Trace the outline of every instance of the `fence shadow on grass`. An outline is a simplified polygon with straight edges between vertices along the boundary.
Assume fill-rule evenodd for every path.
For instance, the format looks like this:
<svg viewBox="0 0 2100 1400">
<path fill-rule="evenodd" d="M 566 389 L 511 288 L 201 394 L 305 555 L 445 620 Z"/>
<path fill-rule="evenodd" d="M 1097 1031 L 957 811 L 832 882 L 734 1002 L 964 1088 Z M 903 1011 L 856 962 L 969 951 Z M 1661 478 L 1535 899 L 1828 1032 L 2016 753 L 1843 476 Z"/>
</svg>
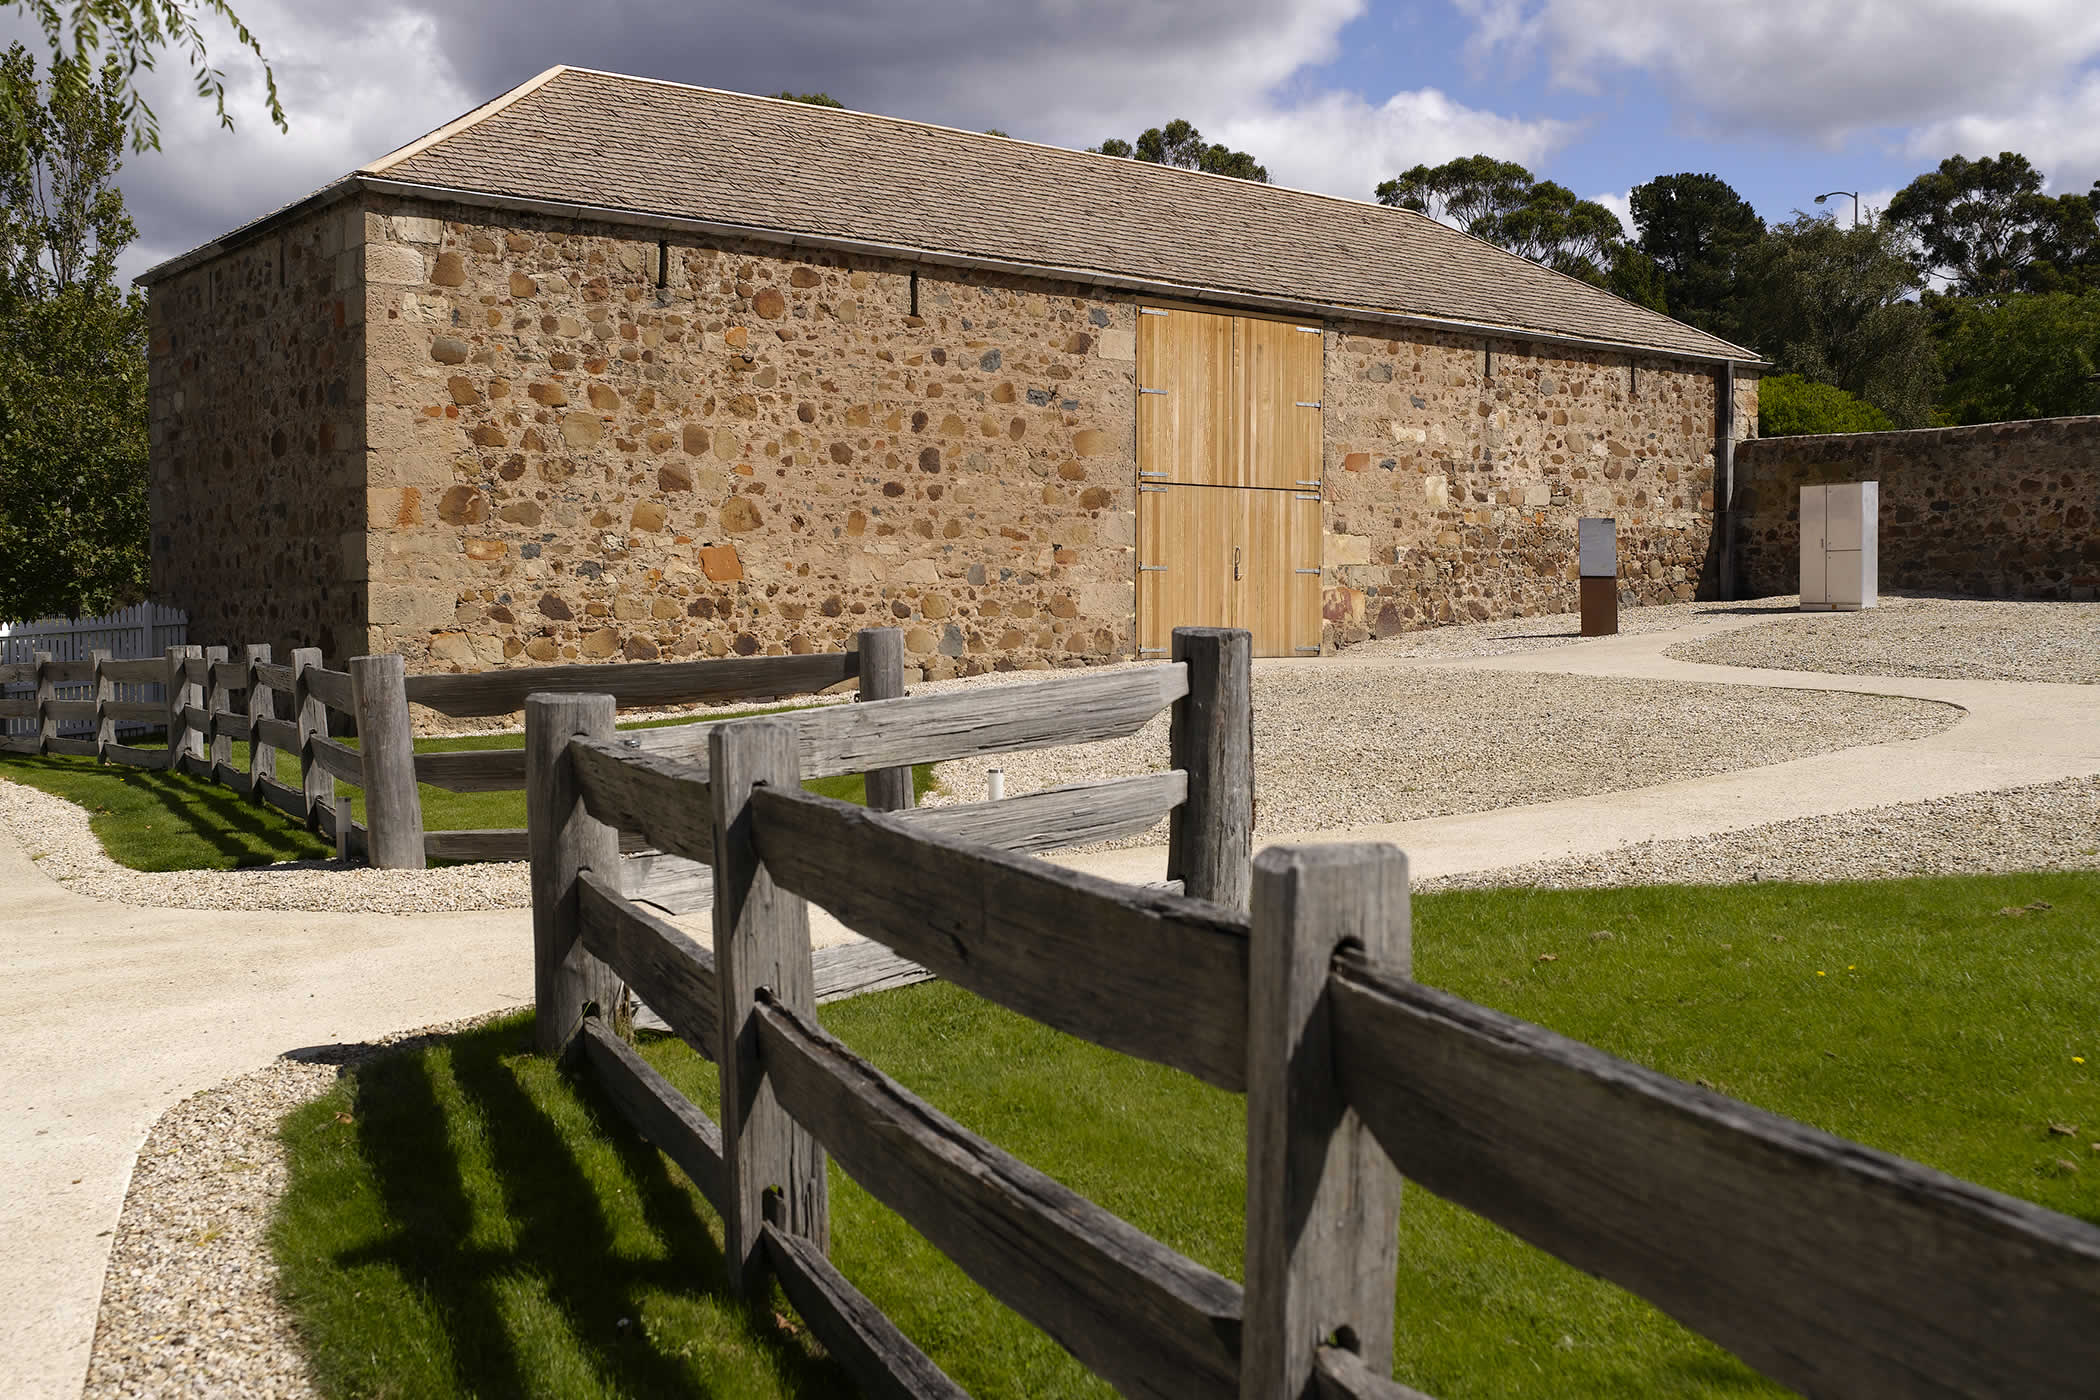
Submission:
<svg viewBox="0 0 2100 1400">
<path fill-rule="evenodd" d="M 678 1324 L 696 1311 L 714 1314 L 716 1338 L 698 1348 L 704 1353 L 724 1351 L 720 1332 L 789 1395 L 851 1394 L 843 1374 L 781 1328 L 770 1299 L 744 1300 L 729 1296 L 720 1245 L 693 1190 L 599 1098 L 598 1090 L 527 1054 L 531 1026 L 510 1020 L 375 1060 L 356 1069 L 355 1145 L 387 1226 L 384 1239 L 338 1253 L 329 1264 L 346 1275 L 375 1266 L 391 1272 L 438 1331 L 453 1394 L 514 1395 L 562 1393 L 565 1375 L 594 1377 L 603 1390 L 624 1395 L 711 1394 L 710 1356 L 692 1357 L 694 1336 Z"/>
</svg>

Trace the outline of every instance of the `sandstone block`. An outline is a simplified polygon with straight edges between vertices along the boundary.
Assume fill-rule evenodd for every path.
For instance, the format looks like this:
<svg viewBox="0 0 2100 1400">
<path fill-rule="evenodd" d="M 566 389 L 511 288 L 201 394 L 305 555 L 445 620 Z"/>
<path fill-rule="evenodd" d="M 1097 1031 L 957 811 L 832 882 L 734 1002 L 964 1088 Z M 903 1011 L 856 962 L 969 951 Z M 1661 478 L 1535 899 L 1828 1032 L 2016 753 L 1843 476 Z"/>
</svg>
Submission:
<svg viewBox="0 0 2100 1400">
<path fill-rule="evenodd" d="M 389 220 L 392 237 L 403 242 L 429 244 L 435 244 L 441 241 L 443 234 L 443 223 L 441 219 L 427 217 L 398 215 Z"/>
<path fill-rule="evenodd" d="M 364 248 L 363 273 L 365 282 L 378 286 L 418 286 L 426 280 L 424 254 L 416 248 L 399 244 L 375 243 Z"/>
<path fill-rule="evenodd" d="M 760 509 L 750 498 L 743 496 L 733 496 L 720 509 L 720 522 L 723 529 L 731 533 L 743 533 L 758 529 L 763 522 L 763 514 Z"/>
<path fill-rule="evenodd" d="M 464 257 L 459 251 L 448 250 L 438 254 L 431 275 L 432 283 L 439 286 L 456 287 L 465 284 L 466 276 Z"/>
</svg>

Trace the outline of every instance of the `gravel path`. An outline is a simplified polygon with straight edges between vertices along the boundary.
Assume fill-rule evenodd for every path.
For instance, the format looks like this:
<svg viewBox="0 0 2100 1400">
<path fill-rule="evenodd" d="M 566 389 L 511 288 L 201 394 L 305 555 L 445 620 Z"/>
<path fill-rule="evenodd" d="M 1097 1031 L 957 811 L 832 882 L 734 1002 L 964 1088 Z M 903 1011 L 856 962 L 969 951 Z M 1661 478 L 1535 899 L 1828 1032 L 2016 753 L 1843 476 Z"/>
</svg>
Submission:
<svg viewBox="0 0 2100 1400">
<path fill-rule="evenodd" d="M 0 779 L 0 824 L 21 843 L 43 871 L 71 891 L 84 896 L 138 906 L 215 909 L 385 913 L 394 914 L 467 912 L 530 907 L 529 882 L 525 863 L 466 865 L 423 871 L 376 870 L 335 861 L 304 861 L 235 870 L 139 872 L 118 864 L 105 853 L 84 808 L 34 788 Z"/>
<path fill-rule="evenodd" d="M 82 1400 L 181 1395 L 299 1398 L 315 1396 L 290 1314 L 276 1297 L 277 1271 L 268 1246 L 269 1214 L 286 1186 L 285 1156 L 276 1134 L 283 1116 L 328 1091 L 344 1069 L 405 1043 L 456 1033 L 486 1017 L 389 1036 L 379 1042 L 335 1047 L 325 1058 L 283 1059 L 183 1101 L 157 1121 L 139 1155 L 113 1243 Z"/>
<path fill-rule="evenodd" d="M 1580 643 L 1579 614 L 1565 613 L 1425 629 L 1355 645 L 1340 654 L 1347 658 L 1384 657 L 1420 660 L 1459 659 L 1520 653 Z M 1620 635 L 1641 635 L 1665 631 L 1705 618 L 1790 613 L 1798 609 L 1798 596 L 1788 595 L 1753 600 L 1645 606 L 1619 612 Z"/>
<path fill-rule="evenodd" d="M 1254 681 L 1258 840 L 1279 833 L 1402 821 L 1620 790 L 1764 765 L 1860 744 L 1923 737 L 1959 722 L 1960 710 L 1906 698 L 1608 678 L 1435 669 L 1396 659 L 1389 665 L 1256 667 Z M 1165 769 L 1168 719 L 1163 714 L 1128 739 L 942 764 L 943 792 L 929 796 L 929 804 L 981 800 L 989 767 L 1003 766 L 1009 795 L 1101 778 Z M 1164 839 L 1164 823 L 1119 845 L 1157 844 Z"/>
<path fill-rule="evenodd" d="M 1757 880 L 1822 881 L 2051 870 L 2100 870 L 2100 778 L 2082 778 L 2029 787 L 1958 796 L 1768 825 L 1696 839 L 1638 843 L 1607 853 L 1421 881 L 1422 890 L 1522 886 L 1566 888 L 1685 883 L 1716 884 Z"/>
<path fill-rule="evenodd" d="M 1987 601 L 1884 595 L 1878 608 L 1855 613 L 1791 613 L 1764 624 L 1682 644 L 1664 653 L 1672 659 L 1723 665 L 1863 675 L 2100 684 L 2100 602 Z"/>
</svg>

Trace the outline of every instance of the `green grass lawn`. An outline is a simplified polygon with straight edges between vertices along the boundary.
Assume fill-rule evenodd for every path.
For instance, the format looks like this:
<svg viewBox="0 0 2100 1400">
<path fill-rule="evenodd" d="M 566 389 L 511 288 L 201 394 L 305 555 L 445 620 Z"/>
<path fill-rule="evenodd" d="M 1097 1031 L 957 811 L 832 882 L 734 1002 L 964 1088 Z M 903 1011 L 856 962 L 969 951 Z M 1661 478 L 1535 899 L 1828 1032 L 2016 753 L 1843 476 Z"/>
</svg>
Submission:
<svg viewBox="0 0 2100 1400">
<path fill-rule="evenodd" d="M 2033 875 L 1839 885 L 1440 894 L 1416 901 L 1416 974 L 1427 981 L 1662 1070 L 2042 1205 L 2100 1223 L 2100 875 Z M 292 1169 L 272 1238 L 320 1384 L 329 1395 L 827 1395 L 849 1393 L 779 1299 L 743 1307 L 722 1294 L 719 1224 L 701 1198 L 588 1088 L 527 1051 L 530 1022 L 516 1018 L 363 1068 L 283 1126 Z M 1244 1102 L 1177 1073 L 1093 1048 L 936 983 L 827 1006 L 822 1019 L 843 1039 L 962 1122 L 1213 1269 L 1241 1276 Z M 1402 1205 L 1397 1323 L 1399 1378 L 1445 1400 L 1467 1397 L 1746 1396 L 1781 1392 L 1649 1307 L 1413 1187 Z M 833 1258 L 962 1385 L 981 1397 L 1097 1396 L 1109 1393 L 1037 1331 L 1003 1309 L 833 1167 Z M 712 1113 L 714 1068 L 675 1040 L 644 1037 L 644 1054 Z"/>
<path fill-rule="evenodd" d="M 223 869 L 333 856 L 332 846 L 273 808 L 246 800 L 228 788 L 192 776 L 97 763 L 93 758 L 0 755 L 0 777 L 32 786 L 80 805 L 90 813 L 91 827 L 112 859 L 130 868 L 148 871 Z M 519 828 L 527 824 L 523 791 L 459 793 L 419 784 L 425 831 Z M 523 734 L 418 739 L 418 753 L 523 747 Z M 858 774 L 807 781 L 809 790 L 856 804 L 865 801 L 864 781 Z M 301 782 L 296 756 L 278 752 L 276 769 L 278 778 L 295 789 Z M 362 791 L 340 782 L 336 790 L 351 797 L 356 821 L 365 820 Z M 922 796 L 933 784 L 931 765 L 915 768 L 915 790 Z M 230 761 L 245 773 L 249 762 L 248 745 L 235 742 Z M 736 712 L 718 719 L 770 714 L 807 707 L 787 706 Z M 622 724 L 621 729 L 649 728 L 694 721 L 674 719 Z M 165 739 L 141 740 L 138 747 L 165 748 Z"/>
</svg>

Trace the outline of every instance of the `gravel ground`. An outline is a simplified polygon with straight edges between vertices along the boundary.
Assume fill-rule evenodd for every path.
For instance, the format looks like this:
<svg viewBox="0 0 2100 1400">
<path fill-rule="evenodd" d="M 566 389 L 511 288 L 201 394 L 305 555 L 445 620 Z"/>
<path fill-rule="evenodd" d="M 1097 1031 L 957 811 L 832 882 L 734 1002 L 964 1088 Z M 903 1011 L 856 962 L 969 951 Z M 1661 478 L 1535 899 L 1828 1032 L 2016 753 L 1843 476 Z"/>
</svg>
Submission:
<svg viewBox="0 0 2100 1400">
<path fill-rule="evenodd" d="M 1759 880 L 1822 881 L 2051 870 L 2100 870 L 2100 776 L 2035 786 L 1908 803 L 1832 816 L 1776 823 L 1709 837 L 1633 844 L 1611 852 L 1422 881 L 1422 890 L 1519 886 L 1566 888 L 1682 883 L 1713 884 Z"/>
<path fill-rule="evenodd" d="M 1792 613 L 1767 623 L 1672 647 L 1665 655 L 1681 661 L 1842 674 L 2100 684 L 2100 603 L 2028 601 L 2013 602 L 1884 595 L 1878 608 L 1854 613 Z"/>
<path fill-rule="evenodd" d="M 307 1397 L 315 1395 L 289 1312 L 276 1298 L 277 1271 L 266 1240 L 270 1213 L 286 1184 L 284 1153 L 275 1133 L 283 1116 L 329 1090 L 344 1069 L 407 1042 L 448 1034 L 479 1023 L 476 1019 L 392 1036 L 378 1042 L 335 1047 L 323 1057 L 284 1059 L 193 1096 L 168 1111 L 153 1127 L 138 1159 L 114 1236 L 83 1400 L 176 1396 Z"/>
<path fill-rule="evenodd" d="M 1860 744 L 1923 737 L 1958 722 L 1958 709 L 1911 699 L 1732 686 L 1424 668 L 1397 657 L 1393 666 L 1257 667 L 1254 680 L 1258 836 L 1481 811 L 1739 770 Z M 1008 795 L 1167 767 L 1167 717 L 1163 714 L 1128 739 L 942 764 L 943 790 L 928 803 L 982 800 L 988 768 L 1004 767 Z M 1164 824 L 1117 844 L 1154 844 L 1165 839 Z"/>
<path fill-rule="evenodd" d="M 73 892 L 93 898 L 140 906 L 244 910 L 335 911 L 401 914 L 481 911 L 530 907 L 528 875 L 525 863 L 466 865 L 426 871 L 375 870 L 334 861 L 303 861 L 237 870 L 139 872 L 110 860 L 93 833 L 85 809 L 34 788 L 0 779 L 0 827 L 16 838 L 44 872 Z"/>
</svg>

